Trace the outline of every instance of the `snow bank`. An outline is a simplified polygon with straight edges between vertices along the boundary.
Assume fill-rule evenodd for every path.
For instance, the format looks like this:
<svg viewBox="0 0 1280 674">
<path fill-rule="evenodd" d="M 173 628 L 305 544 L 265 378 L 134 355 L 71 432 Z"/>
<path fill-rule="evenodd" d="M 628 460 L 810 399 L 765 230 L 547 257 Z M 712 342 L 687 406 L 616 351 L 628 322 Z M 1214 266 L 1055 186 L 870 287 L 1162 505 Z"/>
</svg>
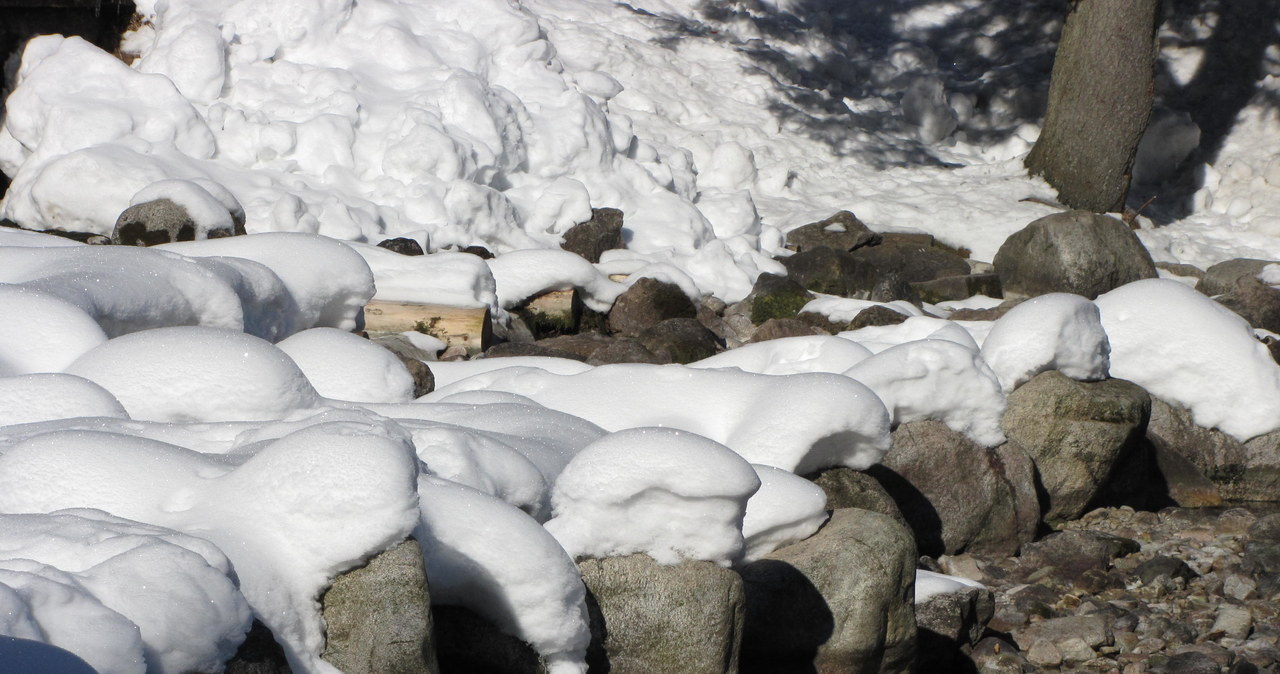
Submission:
<svg viewBox="0 0 1280 674">
<path fill-rule="evenodd" d="M 839 464 L 860 469 L 875 463 L 889 447 L 888 414 L 872 390 L 844 376 L 820 373 L 803 373 L 780 377 L 727 370 L 713 370 L 684 367 L 627 364 L 599 366 L 577 374 L 559 375 L 532 368 L 501 369 L 463 379 L 423 397 L 423 401 L 437 401 L 460 391 L 497 390 L 519 394 L 553 409 L 582 417 L 609 431 L 648 426 L 665 426 L 699 434 L 728 446 L 750 462 L 769 465 L 803 474 Z"/>
<path fill-rule="evenodd" d="M 267 342 L 240 332 L 200 327 L 172 327 L 145 331 L 118 337 L 84 354 L 69 367 L 66 372 L 87 378 L 111 392 L 134 418 L 158 421 L 243 421 L 276 419 L 296 410 L 314 407 L 322 400 L 300 369 L 287 355 Z"/>
<path fill-rule="evenodd" d="M 894 424 L 929 419 L 942 421 L 950 428 L 985 446 L 995 446 L 1005 441 L 1000 422 L 1007 404 L 998 380 L 984 360 L 975 351 L 954 342 L 938 339 L 922 339 L 890 347 L 850 368 L 844 373 L 870 387 L 891 412 Z"/>
<path fill-rule="evenodd" d="M 746 548 L 743 563 L 756 560 L 776 549 L 807 538 L 816 532 L 827 520 L 826 496 L 822 489 L 809 480 L 773 467 L 756 464 L 752 466 L 760 480 L 760 488 L 748 501 L 742 528 Z"/>
<path fill-rule="evenodd" d="M 495 314 L 499 312 L 495 281 L 486 262 L 473 254 L 444 251 L 422 256 L 408 256 L 373 245 L 348 242 L 348 246 L 362 257 L 372 272 L 376 285 L 375 300 L 395 302 L 415 302 L 467 307 L 488 306 Z"/>
<path fill-rule="evenodd" d="M 34 374 L 0 378 L 0 426 L 15 424 L 26 424 L 59 419 L 69 419 L 83 417 L 104 417 L 128 419 L 129 415 L 119 401 L 105 388 L 82 377 L 58 373 L 39 373 Z"/>
<path fill-rule="evenodd" d="M 417 483 L 421 502 L 421 522 L 415 533 L 423 549 L 433 603 L 465 606 L 490 619 L 503 631 L 529 643 L 545 659 L 551 674 L 586 672 L 585 654 L 590 638 L 585 598 L 586 592 L 574 562 L 552 536 L 526 513 L 487 495 L 455 483 L 424 476 Z"/>
<path fill-rule="evenodd" d="M 0 323 L 0 376 L 46 372 L 60 372 L 83 353 L 106 341 L 107 337 L 94 319 L 77 307 L 51 294 L 20 286 L 0 284 L 0 315 L 9 318 Z"/>
<path fill-rule="evenodd" d="M 355 334 L 333 328 L 313 328 L 295 334 L 275 345 L 294 361 L 318 393 L 323 396 L 340 400 L 381 403 L 407 402 L 414 398 L 414 380 L 402 362 L 389 350 Z"/>
<path fill-rule="evenodd" d="M 1082 296 L 1063 293 L 1052 293 L 1033 298 L 1019 304 L 993 323 L 982 345 L 982 355 L 999 379 L 1006 394 L 1045 370 L 1058 370 L 1067 377 L 1084 381 L 1104 380 L 1108 374 L 1110 348 L 1106 333 L 1103 329 L 1097 305 Z"/>
<path fill-rule="evenodd" d="M 852 341 L 832 336 L 817 335 L 782 338 L 744 345 L 689 364 L 688 367 L 704 369 L 713 368 L 736 368 L 746 372 L 780 375 L 807 372 L 819 372 L 840 373 L 871 356 L 870 350 Z"/>
<path fill-rule="evenodd" d="M 216 545 L 234 565 L 246 601 L 283 646 L 294 672 L 329 672 L 319 658 L 324 636 L 315 600 L 334 576 L 407 537 L 417 521 L 416 460 L 405 433 L 386 424 L 335 422 L 312 426 L 257 447 L 238 464 L 161 442 L 92 431 L 58 431 L 37 436 L 7 450 L 0 458 L 0 513 L 50 513 L 67 508 L 97 508 L 117 516 L 198 536 Z"/>
<path fill-rule="evenodd" d="M 1280 369 L 1244 319 L 1176 280 L 1150 279 L 1127 284 L 1097 298 L 1102 324 L 1111 343 L 1111 373 L 1114 377 L 1130 380 L 1162 399 L 1189 408 L 1197 425 L 1218 429 L 1242 441 L 1280 428 Z"/>
<path fill-rule="evenodd" d="M 643 553 L 666 565 L 688 559 L 711 561 L 728 566 L 740 560 L 744 552 L 743 521 L 748 499 L 760 488 L 761 481 L 749 464 L 726 446 L 698 435 L 669 428 L 635 428 L 614 432 L 580 451 L 556 480 L 552 497 L 554 517 L 544 526 L 573 558 L 606 557 Z"/>
</svg>

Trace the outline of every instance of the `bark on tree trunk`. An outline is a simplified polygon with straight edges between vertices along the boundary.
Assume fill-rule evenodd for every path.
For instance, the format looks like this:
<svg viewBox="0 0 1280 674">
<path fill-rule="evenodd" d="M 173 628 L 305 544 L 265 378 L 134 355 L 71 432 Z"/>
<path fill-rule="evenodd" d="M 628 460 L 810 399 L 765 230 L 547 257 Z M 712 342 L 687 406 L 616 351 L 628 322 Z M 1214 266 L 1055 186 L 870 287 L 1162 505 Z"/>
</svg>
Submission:
<svg viewBox="0 0 1280 674">
<path fill-rule="evenodd" d="M 1102 213 L 1122 211 L 1130 180 L 1130 173 L 1138 144 L 1148 122 L 1153 100 L 1158 0 L 1079 0 L 1067 16 L 1055 57 L 1045 121 L 1041 135 L 1025 162 L 1031 174 L 1042 176 L 1059 191 L 1059 200 L 1070 207 Z"/>
</svg>

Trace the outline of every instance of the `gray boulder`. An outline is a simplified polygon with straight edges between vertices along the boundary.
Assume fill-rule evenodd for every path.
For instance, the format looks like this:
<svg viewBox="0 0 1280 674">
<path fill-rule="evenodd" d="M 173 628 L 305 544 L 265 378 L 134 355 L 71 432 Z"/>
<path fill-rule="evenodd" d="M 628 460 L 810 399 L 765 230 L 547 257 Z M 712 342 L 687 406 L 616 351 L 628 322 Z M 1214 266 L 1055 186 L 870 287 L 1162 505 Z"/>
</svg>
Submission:
<svg viewBox="0 0 1280 674">
<path fill-rule="evenodd" d="M 746 591 L 746 620 L 742 651 L 742 673 L 764 673 L 802 671 L 830 674 L 849 672 L 910 672 L 916 653 L 916 627 L 913 604 L 916 549 L 910 532 L 888 516 L 858 508 L 837 509 L 823 528 L 807 539 L 779 549 L 741 569 Z"/>
<path fill-rule="evenodd" d="M 1150 255 L 1127 225 L 1118 219 L 1085 211 L 1069 211 L 1040 218 L 1012 235 L 1002 244 L 993 261 L 1006 297 L 1015 296 L 1031 297 L 1054 292 L 1075 293 L 1091 299 L 1127 283 L 1156 276 L 1156 269 Z"/>
<path fill-rule="evenodd" d="M 1016 554 L 1020 547 L 1033 539 L 1040 519 L 1040 508 L 1035 492 L 1033 463 L 1017 444 L 1007 443 L 996 448 L 981 447 L 939 421 L 920 421 L 900 425 L 892 434 L 893 446 L 878 464 L 867 470 L 894 500 L 911 528 L 921 553 L 934 556 L 967 552 L 1009 556 Z"/>
<path fill-rule="evenodd" d="M 677 285 L 649 278 L 641 278 L 618 297 L 608 315 L 608 328 L 611 332 L 629 336 L 636 336 L 664 320 L 672 318 L 696 318 L 696 307 Z"/>
<path fill-rule="evenodd" d="M 1219 505 L 1223 501 L 1280 501 L 1280 431 L 1255 437 L 1243 443 L 1217 430 L 1197 426 L 1188 410 L 1153 398 L 1151 420 L 1145 433 L 1152 444 L 1171 498 L 1183 506 Z"/>
<path fill-rule="evenodd" d="M 117 245 L 150 246 L 179 241 L 190 241 L 199 239 L 228 237 L 245 233 L 243 219 L 235 221 L 228 212 L 228 219 L 222 224 L 198 223 L 185 207 L 167 198 L 161 198 L 131 206 L 121 213 L 117 220 L 111 236 L 112 243 Z"/>
<path fill-rule="evenodd" d="M 1275 261 L 1238 258 L 1211 266 L 1196 286 L 1197 290 L 1212 297 L 1220 303 L 1247 320 L 1254 327 L 1280 332 L 1280 290 L 1264 283 L 1257 277 L 1267 265 L 1279 264 Z"/>
<path fill-rule="evenodd" d="M 996 298 L 1001 298 L 1003 295 L 998 274 L 991 273 L 941 277 L 933 280 L 910 283 L 912 288 L 922 301 L 932 303 L 947 301 L 961 300 L 978 295 Z"/>
<path fill-rule="evenodd" d="M 411 538 L 375 556 L 364 566 L 339 575 L 321 599 L 323 617 L 326 624 L 326 644 L 321 658 L 348 674 L 426 674 L 439 672 L 432 637 L 432 617 L 423 557 L 417 541 Z"/>
<path fill-rule="evenodd" d="M 624 217 L 622 211 L 611 208 L 592 209 L 592 216 L 588 221 L 576 224 L 565 232 L 561 246 L 563 250 L 575 253 L 593 263 L 599 263 L 602 252 L 612 249 L 624 248 L 624 242 L 622 233 Z"/>
<path fill-rule="evenodd" d="M 688 561 L 673 565 L 661 565 L 643 554 L 624 557 L 583 560 L 579 565 L 583 579 L 599 611 L 593 615 L 593 643 L 587 659 L 591 669 L 617 674 L 663 672 L 722 674 L 737 672 L 744 613 L 743 580 L 734 572 L 710 562 Z"/>
<path fill-rule="evenodd" d="M 843 297 L 867 299 L 880 278 L 877 269 L 869 263 L 860 261 L 851 253 L 827 247 L 816 247 L 796 254 L 781 260 L 789 276 L 808 291 Z"/>
<path fill-rule="evenodd" d="M 786 234 L 786 248 L 798 252 L 825 246 L 837 250 L 851 251 L 866 245 L 874 245 L 880 242 L 881 237 L 870 229 L 849 211 L 841 211 L 826 219 L 799 227 Z"/>
<path fill-rule="evenodd" d="M 1054 370 L 1038 374 L 1010 394 L 1002 425 L 1009 440 L 1024 447 L 1034 462 L 1047 497 L 1045 521 L 1052 524 L 1077 518 L 1104 489 L 1115 468 L 1132 452 L 1138 451 L 1151 410 L 1151 399 L 1145 390 L 1126 380 L 1111 379 L 1097 382 L 1075 381 Z"/>
<path fill-rule="evenodd" d="M 905 283 L 924 282 L 946 277 L 969 275 L 970 266 L 966 259 L 955 251 L 941 246 L 930 235 L 904 234 L 885 234 L 880 244 L 861 248 L 851 254 L 860 263 L 872 266 L 880 276 L 897 273 Z"/>
</svg>

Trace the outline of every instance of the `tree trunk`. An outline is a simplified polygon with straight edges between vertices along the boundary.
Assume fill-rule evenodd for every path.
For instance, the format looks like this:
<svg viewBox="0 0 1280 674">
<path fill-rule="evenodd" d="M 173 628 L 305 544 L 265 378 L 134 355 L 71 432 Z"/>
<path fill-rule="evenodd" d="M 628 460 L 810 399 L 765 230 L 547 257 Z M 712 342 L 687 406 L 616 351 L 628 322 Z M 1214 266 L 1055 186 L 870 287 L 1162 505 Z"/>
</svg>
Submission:
<svg viewBox="0 0 1280 674">
<path fill-rule="evenodd" d="M 1045 121 L 1041 135 L 1025 161 L 1030 173 L 1042 176 L 1059 191 L 1059 201 L 1073 208 L 1098 212 L 1117 212 L 1123 209 L 1136 149 L 1151 114 L 1157 46 L 1155 35 L 1158 0 L 1079 0 L 1067 16 L 1055 57 Z"/>
</svg>

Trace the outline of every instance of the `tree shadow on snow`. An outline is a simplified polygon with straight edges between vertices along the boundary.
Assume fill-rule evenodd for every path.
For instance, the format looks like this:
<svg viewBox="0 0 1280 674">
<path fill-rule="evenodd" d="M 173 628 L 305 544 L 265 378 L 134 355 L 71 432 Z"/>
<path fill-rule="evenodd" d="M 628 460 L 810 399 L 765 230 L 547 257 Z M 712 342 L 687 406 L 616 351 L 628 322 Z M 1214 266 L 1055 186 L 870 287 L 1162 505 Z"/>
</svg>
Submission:
<svg viewBox="0 0 1280 674">
<path fill-rule="evenodd" d="M 1187 115 L 1200 130 L 1199 144 L 1180 166 L 1151 185 L 1134 184 L 1127 204 L 1134 209 L 1155 198 L 1144 214 L 1158 224 L 1165 224 L 1192 213 L 1194 192 L 1205 185 L 1206 167 L 1217 163 L 1224 144 L 1244 107 L 1252 103 L 1264 104 L 1272 115 L 1280 108 L 1280 96 L 1274 91 L 1263 91 L 1258 84 L 1266 74 L 1280 75 L 1280 3 L 1273 0 L 1165 0 L 1161 41 L 1162 57 L 1157 67 L 1157 115 Z M 1178 53 L 1194 60 L 1197 51 L 1202 54 L 1191 75 L 1179 72 Z"/>
</svg>

